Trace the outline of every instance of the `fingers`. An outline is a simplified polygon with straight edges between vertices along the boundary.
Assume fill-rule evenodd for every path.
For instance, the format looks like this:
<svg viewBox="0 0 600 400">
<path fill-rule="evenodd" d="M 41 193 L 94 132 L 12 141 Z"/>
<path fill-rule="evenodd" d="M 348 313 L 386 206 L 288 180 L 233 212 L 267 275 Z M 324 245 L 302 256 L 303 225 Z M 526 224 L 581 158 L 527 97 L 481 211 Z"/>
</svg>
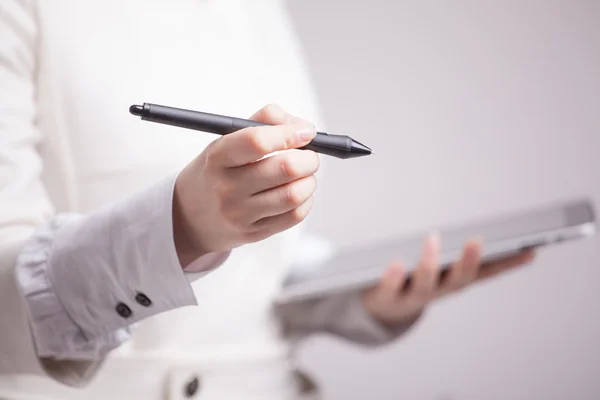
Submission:
<svg viewBox="0 0 600 400">
<path fill-rule="evenodd" d="M 312 127 L 305 125 L 280 125 L 276 126 L 267 126 L 249 127 L 222 137 L 215 141 L 211 149 L 210 159 L 216 164 L 225 167 L 235 167 L 244 165 L 255 161 L 275 152 L 301 147 L 309 143 L 316 136 L 316 131 Z"/>
<path fill-rule="evenodd" d="M 288 229 L 298 224 L 304 220 L 312 208 L 313 202 L 313 197 L 310 197 L 309 199 L 298 207 L 292 210 L 280 215 L 268 217 L 262 219 L 253 224 L 254 232 L 251 236 L 250 241 L 257 241 L 262 240 L 274 234 Z"/>
<path fill-rule="evenodd" d="M 301 147 L 309 143 L 316 135 L 315 127 L 305 121 L 287 114 L 283 109 L 274 105 L 270 105 L 263 108 L 253 115 L 251 119 L 268 125 L 251 127 L 234 132 L 215 141 L 211 149 L 211 159 L 219 165 L 226 167 L 234 167 L 244 165 L 255 161 L 275 152 Z"/>
<path fill-rule="evenodd" d="M 399 263 L 393 263 L 388 269 L 382 279 L 379 285 L 380 289 L 380 294 L 388 300 L 392 300 L 398 297 L 400 294 L 406 278 L 406 273 L 404 269 L 403 264 Z"/>
<path fill-rule="evenodd" d="M 402 263 L 392 263 L 377 285 L 366 290 L 363 294 L 364 305 L 367 311 L 381 321 L 392 319 L 400 310 L 401 292 L 405 280 L 406 274 Z"/>
<path fill-rule="evenodd" d="M 440 240 L 438 235 L 430 235 L 426 240 L 423 249 L 421 260 L 419 264 L 413 271 L 411 275 L 411 283 L 406 296 L 421 298 L 426 298 L 430 296 L 434 293 L 437 286 L 439 270 L 440 252 Z"/>
<path fill-rule="evenodd" d="M 290 151 L 270 157 L 261 160 L 241 167 L 230 169 L 232 176 L 239 184 L 240 190 L 252 195 L 315 174 L 319 168 L 320 164 L 320 160 L 316 152 L 305 150 L 290 150 Z"/>
<path fill-rule="evenodd" d="M 446 290 L 456 290 L 465 286 L 476 279 L 479 270 L 481 259 L 481 242 L 478 240 L 469 240 L 465 245 L 461 259 L 454 263 L 448 271 L 446 276 L 442 283 L 443 289 Z"/>
<path fill-rule="evenodd" d="M 256 219 L 250 222 L 255 222 L 261 219 L 286 213 L 304 204 L 308 199 L 312 197 L 317 187 L 317 181 L 314 175 L 310 176 L 296 180 L 296 181 L 256 194 L 249 199 L 247 205 L 247 209 L 251 212 L 247 213 Z"/>
<path fill-rule="evenodd" d="M 483 280 L 497 275 L 503 272 L 513 269 L 522 265 L 531 263 L 535 257 L 535 252 L 532 250 L 528 250 L 519 254 L 499 261 L 486 264 L 480 268 L 479 272 L 477 276 L 477 280 Z"/>
<path fill-rule="evenodd" d="M 278 105 L 270 104 L 257 111 L 255 114 L 250 117 L 250 119 L 259 122 L 272 125 L 290 124 L 294 124 L 312 126 L 309 122 L 300 118 L 294 116 L 288 113 L 279 106 Z"/>
<path fill-rule="evenodd" d="M 272 125 L 280 125 L 290 121 L 291 116 L 287 113 L 279 105 L 269 104 L 259 110 L 249 118 L 252 120 Z"/>
</svg>

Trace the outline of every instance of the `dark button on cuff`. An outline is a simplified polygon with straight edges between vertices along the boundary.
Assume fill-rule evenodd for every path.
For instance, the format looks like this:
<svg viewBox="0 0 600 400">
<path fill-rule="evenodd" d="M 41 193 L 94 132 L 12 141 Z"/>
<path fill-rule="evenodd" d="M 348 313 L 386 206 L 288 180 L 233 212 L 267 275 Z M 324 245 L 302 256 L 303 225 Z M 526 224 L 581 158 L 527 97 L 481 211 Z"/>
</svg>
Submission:
<svg viewBox="0 0 600 400">
<path fill-rule="evenodd" d="M 135 301 L 136 299 L 137 303 L 145 307 L 149 307 L 152 303 L 151 301 L 145 294 L 141 293 L 137 293 L 136 297 L 135 295 Z"/>
<path fill-rule="evenodd" d="M 124 318 L 129 318 L 132 314 L 132 310 L 125 304 L 121 302 L 122 303 L 118 303 L 116 307 L 116 310 L 119 315 Z"/>
<path fill-rule="evenodd" d="M 195 377 L 192 379 L 186 384 L 184 392 L 186 397 L 189 398 L 193 397 L 198 391 L 198 390 L 200 386 L 199 378 Z"/>
</svg>

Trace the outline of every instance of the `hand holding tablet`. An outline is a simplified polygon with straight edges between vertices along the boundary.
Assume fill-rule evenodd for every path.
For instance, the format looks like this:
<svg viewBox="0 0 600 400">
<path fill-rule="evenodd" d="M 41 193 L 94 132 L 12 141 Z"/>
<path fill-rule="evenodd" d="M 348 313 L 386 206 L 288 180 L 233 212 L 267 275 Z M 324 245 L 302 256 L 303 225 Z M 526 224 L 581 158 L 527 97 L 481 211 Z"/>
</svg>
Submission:
<svg viewBox="0 0 600 400">
<path fill-rule="evenodd" d="M 435 276 L 435 283 L 439 285 L 439 294 L 444 294 L 444 284 L 457 285 L 453 264 L 458 263 L 468 270 L 470 265 L 483 265 L 477 275 L 478 279 L 488 277 L 513 265 L 519 265 L 530 260 L 531 254 L 526 250 L 582 238 L 595 233 L 595 213 L 590 200 L 580 199 L 560 204 L 548 205 L 532 210 L 523 210 L 502 216 L 442 231 L 439 243 L 432 237 L 422 249 L 423 235 L 416 235 L 411 238 L 398 238 L 358 248 L 343 249 L 310 270 L 294 267 L 293 272 L 287 279 L 277 300 L 280 305 L 296 300 L 322 297 L 334 293 L 375 287 L 391 261 L 401 259 L 409 266 L 419 265 L 413 270 L 404 271 L 410 276 L 408 280 L 396 278 L 396 282 L 403 281 L 398 291 L 411 290 L 411 281 L 427 271 L 427 265 L 441 266 L 441 272 Z M 479 243 L 469 241 L 473 238 L 481 238 L 483 251 L 478 251 Z M 389 277 L 388 282 L 395 281 Z"/>
</svg>

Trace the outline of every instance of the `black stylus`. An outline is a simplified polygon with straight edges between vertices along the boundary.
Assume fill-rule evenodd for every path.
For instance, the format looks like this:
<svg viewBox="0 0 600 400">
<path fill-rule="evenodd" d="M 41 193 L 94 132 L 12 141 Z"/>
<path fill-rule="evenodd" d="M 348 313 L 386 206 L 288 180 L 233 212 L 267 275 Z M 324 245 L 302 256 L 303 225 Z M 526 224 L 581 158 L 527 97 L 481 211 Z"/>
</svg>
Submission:
<svg viewBox="0 0 600 400">
<path fill-rule="evenodd" d="M 211 133 L 225 135 L 247 127 L 267 125 L 266 124 L 250 120 L 182 109 L 147 103 L 141 105 L 133 105 L 128 109 L 132 115 L 139 116 L 143 120 Z M 372 153 L 371 149 L 347 136 L 343 135 L 334 135 L 318 132 L 316 137 L 301 149 L 309 149 L 319 153 L 343 159 L 352 158 L 369 155 Z"/>
</svg>

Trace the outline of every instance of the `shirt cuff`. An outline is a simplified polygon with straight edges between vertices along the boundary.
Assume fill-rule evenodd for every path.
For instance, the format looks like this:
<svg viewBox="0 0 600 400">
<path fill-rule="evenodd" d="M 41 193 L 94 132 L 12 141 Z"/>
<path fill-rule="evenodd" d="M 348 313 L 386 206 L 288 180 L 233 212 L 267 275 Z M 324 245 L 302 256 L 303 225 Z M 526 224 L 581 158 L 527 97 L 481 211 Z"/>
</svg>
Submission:
<svg viewBox="0 0 600 400">
<path fill-rule="evenodd" d="M 16 274 L 18 282 L 26 300 L 30 323 L 38 356 L 44 358 L 71 359 L 98 359 L 130 338 L 131 334 L 131 327 L 127 326 L 91 340 L 86 339 L 79 328 L 66 312 L 58 298 L 48 278 L 48 257 L 55 233 L 64 225 L 79 218 L 79 215 L 61 214 L 40 228 L 21 250 L 17 259 Z"/>
<path fill-rule="evenodd" d="M 62 359 L 99 358 L 129 338 L 131 325 L 151 316 L 176 308 L 197 304 L 189 281 L 179 263 L 174 244 L 172 222 L 172 200 L 175 177 L 171 177 L 148 189 L 87 216 L 64 214 L 56 218 L 38 232 L 22 251 L 17 262 L 17 276 L 26 298 L 39 355 Z M 211 265 L 207 258 L 206 265 Z"/>
<path fill-rule="evenodd" d="M 281 318 L 284 334 L 297 340 L 314 333 L 329 333 L 356 343 L 369 346 L 377 346 L 389 343 L 403 334 L 419 319 L 419 315 L 393 327 L 388 327 L 382 324 L 369 314 L 363 305 L 359 291 L 355 292 L 343 293 L 321 298 L 304 300 L 277 305 L 275 309 L 276 314 Z"/>
<path fill-rule="evenodd" d="M 420 313 L 392 327 L 383 324 L 371 315 L 365 308 L 359 291 L 345 296 L 347 302 L 343 312 L 343 317 L 338 320 L 337 331 L 346 331 L 351 339 L 357 342 L 369 345 L 383 345 L 393 341 L 408 331 L 420 318 Z"/>
</svg>

